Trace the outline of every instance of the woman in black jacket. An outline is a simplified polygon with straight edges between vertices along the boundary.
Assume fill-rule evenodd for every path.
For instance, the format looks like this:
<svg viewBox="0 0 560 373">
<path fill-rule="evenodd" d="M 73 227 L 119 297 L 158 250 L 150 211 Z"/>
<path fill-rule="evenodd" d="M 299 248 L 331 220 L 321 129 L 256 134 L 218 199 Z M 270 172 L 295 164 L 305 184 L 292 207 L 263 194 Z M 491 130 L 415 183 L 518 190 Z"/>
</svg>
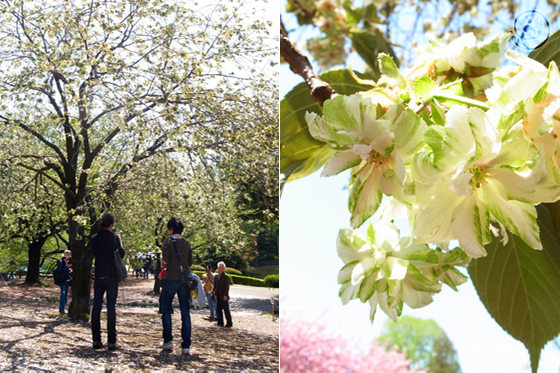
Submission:
<svg viewBox="0 0 560 373">
<path fill-rule="evenodd" d="M 94 295 L 91 322 L 93 341 L 93 349 L 104 348 L 101 338 L 100 317 L 103 299 L 105 292 L 107 293 L 106 306 L 107 304 L 107 319 L 108 349 L 113 350 L 117 349 L 116 338 L 116 301 L 118 293 L 118 278 L 115 266 L 114 252 L 117 250 L 122 259 L 125 255 L 120 236 L 117 232 L 113 230 L 114 219 L 111 214 L 103 213 L 99 219 L 99 232 L 91 237 L 91 246 L 93 250 L 95 261 Z"/>
</svg>

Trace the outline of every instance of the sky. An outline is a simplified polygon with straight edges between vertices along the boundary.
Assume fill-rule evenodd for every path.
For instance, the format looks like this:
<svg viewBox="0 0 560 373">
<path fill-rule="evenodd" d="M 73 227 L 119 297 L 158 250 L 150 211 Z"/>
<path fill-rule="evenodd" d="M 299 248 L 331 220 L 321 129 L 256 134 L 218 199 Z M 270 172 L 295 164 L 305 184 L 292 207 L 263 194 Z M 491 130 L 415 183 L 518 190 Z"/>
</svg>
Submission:
<svg viewBox="0 0 560 373">
<path fill-rule="evenodd" d="M 282 280 L 280 293 L 283 317 L 298 317 L 326 325 L 333 335 L 339 335 L 357 348 L 366 351 L 370 344 L 379 334 L 388 317 L 378 308 L 373 325 L 369 320 L 369 305 L 354 300 L 344 307 L 338 296 L 337 274 L 343 264 L 336 253 L 336 237 L 340 228 L 349 228 L 350 213 L 347 208 L 348 191 L 345 187 L 350 179 L 346 172 L 330 178 L 320 178 L 317 172 L 313 175 L 286 184 L 280 200 L 280 269 Z M 403 315 L 435 320 L 446 332 L 458 353 L 459 363 L 464 373 L 521 373 L 530 372 L 529 356 L 523 344 L 510 336 L 492 319 L 479 299 L 470 280 L 456 292 L 444 285 L 441 293 L 434 295 L 434 303 L 415 311 L 405 305 Z M 558 373 L 560 369 L 560 350 L 550 342 L 542 352 L 538 373 Z M 281 99 L 293 86 L 303 81 L 284 64 L 280 69 L 280 95 Z M 404 231 L 405 225 L 397 224 Z"/>
</svg>

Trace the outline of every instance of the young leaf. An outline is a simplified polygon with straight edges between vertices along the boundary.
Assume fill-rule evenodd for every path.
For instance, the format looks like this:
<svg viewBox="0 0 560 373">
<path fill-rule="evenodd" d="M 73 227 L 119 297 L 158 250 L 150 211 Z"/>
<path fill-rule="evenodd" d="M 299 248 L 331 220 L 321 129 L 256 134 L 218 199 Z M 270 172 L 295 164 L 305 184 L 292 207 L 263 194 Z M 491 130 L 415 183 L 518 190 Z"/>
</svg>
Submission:
<svg viewBox="0 0 560 373">
<path fill-rule="evenodd" d="M 402 90 L 406 90 L 407 84 L 405 78 L 399 70 L 393 59 L 387 54 L 379 54 L 379 66 L 382 76 L 377 83 L 382 86 L 385 82 L 388 85 L 395 85 Z"/>
<path fill-rule="evenodd" d="M 385 39 L 382 32 L 377 29 L 375 34 L 373 34 L 366 32 L 351 31 L 349 35 L 352 42 L 352 46 L 360 56 L 371 68 L 374 72 L 374 78 L 377 80 L 380 76 L 380 72 L 378 66 L 378 53 L 384 53 L 390 55 L 394 61 L 398 61 L 398 59 L 392 48 Z"/>
<path fill-rule="evenodd" d="M 553 224 L 549 205 L 542 204 L 537 207 L 543 250 L 539 251 L 531 249 L 518 237 L 508 232 L 508 243 L 503 247 L 499 236 L 486 246 L 487 256 L 472 261 L 468 268 L 469 274 L 481 300 L 490 314 L 503 329 L 516 339 L 522 342 L 529 351 L 533 373 L 537 372 L 541 351 L 545 344 L 560 334 L 560 287 L 560 243 Z"/>
</svg>

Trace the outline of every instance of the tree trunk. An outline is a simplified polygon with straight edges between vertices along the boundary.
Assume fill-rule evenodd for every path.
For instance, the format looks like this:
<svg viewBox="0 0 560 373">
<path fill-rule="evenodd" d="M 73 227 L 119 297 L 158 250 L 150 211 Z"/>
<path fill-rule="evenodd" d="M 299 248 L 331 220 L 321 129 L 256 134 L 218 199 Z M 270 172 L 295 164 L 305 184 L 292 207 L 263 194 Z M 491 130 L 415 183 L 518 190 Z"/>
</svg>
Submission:
<svg viewBox="0 0 560 373">
<path fill-rule="evenodd" d="M 156 262 L 156 266 L 155 277 L 154 286 L 153 290 L 155 295 L 159 295 L 160 293 L 161 285 L 161 281 L 159 278 L 159 272 L 160 274 L 162 268 L 161 267 L 160 253 L 157 253 L 156 256 L 157 257 Z"/>
<path fill-rule="evenodd" d="M 92 273 L 92 252 L 86 248 L 83 236 L 83 229 L 74 220 L 69 220 L 69 243 L 72 254 L 73 271 L 72 276 L 72 300 L 69 309 L 69 318 L 74 321 L 83 320 L 88 320 L 90 315 L 90 301 Z"/>
<path fill-rule="evenodd" d="M 27 273 L 25 283 L 31 284 L 38 283 L 40 274 L 41 252 L 42 247 L 47 239 L 47 238 L 40 238 L 29 243 L 28 246 L 28 260 Z"/>
</svg>

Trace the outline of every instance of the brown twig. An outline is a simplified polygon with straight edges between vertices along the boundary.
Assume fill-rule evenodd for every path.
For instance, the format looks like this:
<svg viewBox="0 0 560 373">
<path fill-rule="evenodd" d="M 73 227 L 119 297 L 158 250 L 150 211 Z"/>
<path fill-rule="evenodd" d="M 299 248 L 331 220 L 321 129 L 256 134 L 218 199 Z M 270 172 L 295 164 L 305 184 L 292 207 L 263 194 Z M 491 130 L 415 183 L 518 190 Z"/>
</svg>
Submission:
<svg viewBox="0 0 560 373">
<path fill-rule="evenodd" d="M 286 29 L 281 21 L 280 51 L 281 57 L 289 64 L 291 71 L 300 76 L 304 79 L 308 87 L 311 91 L 311 97 L 322 106 L 325 101 L 329 99 L 332 99 L 338 95 L 329 84 L 321 80 L 314 72 L 312 66 L 307 57 L 302 54 L 288 39 Z"/>
</svg>

